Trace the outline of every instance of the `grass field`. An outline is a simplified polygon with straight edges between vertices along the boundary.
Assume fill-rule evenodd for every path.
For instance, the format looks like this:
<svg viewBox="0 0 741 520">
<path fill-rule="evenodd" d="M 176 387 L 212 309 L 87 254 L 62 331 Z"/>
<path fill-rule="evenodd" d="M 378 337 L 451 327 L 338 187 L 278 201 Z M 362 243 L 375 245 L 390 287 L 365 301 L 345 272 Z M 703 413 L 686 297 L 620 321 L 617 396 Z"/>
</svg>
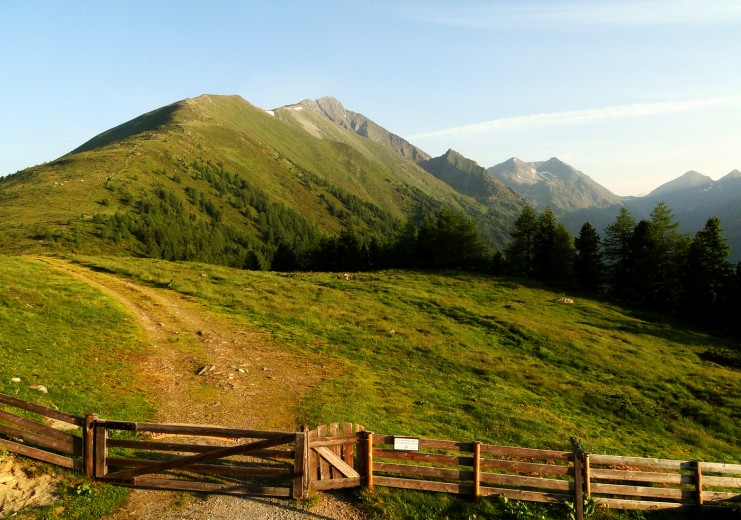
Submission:
<svg viewBox="0 0 741 520">
<path fill-rule="evenodd" d="M 33 260 L 19 257 L 0 257 L 0 392 L 80 416 L 90 412 L 97 412 L 111 418 L 148 417 L 153 411 L 145 383 L 137 377 L 131 362 L 143 348 L 142 337 L 134 319 L 117 303 L 81 282 L 77 282 L 53 268 Z M 72 518 L 80 520 L 98 518 L 115 510 L 127 496 L 125 488 L 87 483 L 83 477 L 43 464 L 30 461 L 25 466 L 26 473 L 51 472 L 60 475 L 57 505 L 32 510 L 14 518 Z M 44 385 L 49 394 L 32 389 L 32 385 Z"/>
<path fill-rule="evenodd" d="M 379 272 L 354 274 L 348 282 L 336 273 L 274 273 L 242 271 L 208 265 L 113 257 L 75 257 L 75 262 L 195 298 L 227 319 L 271 334 L 272 340 L 307 357 L 308 361 L 337 368 L 300 403 L 297 422 L 311 426 L 338 421 L 358 422 L 379 433 L 480 441 L 537 448 L 569 449 L 569 437 L 576 436 L 590 452 L 733 462 L 741 461 L 741 372 L 702 360 L 706 349 L 733 345 L 686 327 L 572 293 L 573 304 L 558 303 L 559 294 L 545 288 L 508 279 L 458 273 Z M 94 410 L 108 417 L 141 420 L 151 411 L 146 385 L 126 368 L 142 346 L 139 328 L 119 305 L 87 286 L 31 259 L 5 257 L 0 275 L 0 321 L 3 355 L 0 361 L 0 391 L 76 413 Z M 378 517 L 399 518 L 452 517 L 500 518 L 501 509 L 425 494 L 384 490 L 361 500 Z M 37 383 L 50 387 L 48 396 L 27 387 Z M 21 384 L 9 381 L 23 373 Z"/>
<path fill-rule="evenodd" d="M 329 378 L 302 403 L 300 421 L 312 426 L 332 421 L 354 421 L 386 434 L 411 434 L 459 440 L 469 439 L 542 448 L 567 448 L 569 436 L 576 436 L 592 452 L 739 461 L 741 449 L 737 442 L 741 435 L 741 372 L 703 361 L 699 354 L 723 342 L 675 323 L 660 322 L 603 302 L 580 297 L 571 305 L 557 302 L 560 295 L 541 287 L 521 284 L 511 280 L 457 273 L 415 273 L 394 271 L 356 274 L 349 282 L 332 273 L 273 273 L 240 271 L 212 266 L 114 258 L 81 258 L 77 261 L 190 295 L 237 320 L 271 333 L 273 339 L 312 358 L 327 358 L 341 367 L 335 377 Z"/>
</svg>

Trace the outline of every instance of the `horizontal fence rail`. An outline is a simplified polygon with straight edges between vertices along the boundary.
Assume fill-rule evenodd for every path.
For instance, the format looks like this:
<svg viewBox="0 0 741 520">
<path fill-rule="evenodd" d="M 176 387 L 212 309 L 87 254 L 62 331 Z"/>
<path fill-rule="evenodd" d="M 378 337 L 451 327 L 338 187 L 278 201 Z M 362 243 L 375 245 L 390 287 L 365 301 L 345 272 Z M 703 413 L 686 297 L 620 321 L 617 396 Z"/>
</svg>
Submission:
<svg viewBox="0 0 741 520">
<path fill-rule="evenodd" d="M 7 411 L 0 408 L 0 447 L 10 452 L 70 469 L 78 470 L 82 469 L 82 462 L 84 443 L 83 438 L 74 434 L 79 429 L 84 427 L 85 419 L 37 404 L 24 401 L 4 394 L 0 394 L 0 404 L 42 416 L 43 420 L 53 420 L 66 426 L 65 431 L 41 422 L 29 419 Z"/>
<path fill-rule="evenodd" d="M 75 470 L 99 480 L 133 486 L 160 489 L 302 498 L 311 490 L 327 490 L 361 486 L 380 486 L 450 493 L 473 497 L 504 496 L 509 499 L 546 503 L 574 502 L 577 520 L 583 518 L 583 498 L 590 497 L 597 504 L 616 509 L 710 509 L 718 507 L 741 507 L 741 464 L 608 455 L 585 453 L 576 439 L 571 439 L 572 451 L 534 449 L 468 442 L 375 434 L 353 423 L 331 423 L 310 431 L 280 432 L 198 425 L 103 420 L 94 414 L 79 417 L 0 393 L 0 449 Z"/>
</svg>

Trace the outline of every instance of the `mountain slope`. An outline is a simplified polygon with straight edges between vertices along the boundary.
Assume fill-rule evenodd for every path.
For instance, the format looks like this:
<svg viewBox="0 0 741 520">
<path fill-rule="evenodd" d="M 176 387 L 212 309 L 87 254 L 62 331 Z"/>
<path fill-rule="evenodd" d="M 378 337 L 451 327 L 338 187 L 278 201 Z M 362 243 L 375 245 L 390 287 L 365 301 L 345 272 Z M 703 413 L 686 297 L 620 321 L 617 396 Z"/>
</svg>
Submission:
<svg viewBox="0 0 741 520">
<path fill-rule="evenodd" d="M 488 173 L 525 197 L 537 210 L 549 206 L 558 214 L 594 207 L 602 208 L 621 203 L 621 198 L 600 185 L 586 175 L 556 158 L 552 158 L 547 161 L 528 163 L 515 158 L 509 160 L 489 168 Z"/>
<path fill-rule="evenodd" d="M 397 135 L 387 130 L 363 115 L 346 109 L 339 100 L 328 96 L 316 100 L 305 100 L 295 105 L 291 105 L 283 108 L 293 109 L 293 114 L 300 122 L 305 122 L 306 118 L 299 118 L 296 113 L 305 110 L 317 114 L 338 125 L 372 141 L 383 145 L 415 163 L 429 159 L 429 155 Z"/>
<path fill-rule="evenodd" d="M 99 135 L 58 160 L 0 180 L 0 251 L 25 252 L 51 249 L 73 250 L 88 253 L 128 253 L 175 259 L 193 259 L 251 267 L 265 266 L 280 243 L 299 248 L 325 233 L 333 234 L 349 224 L 363 233 L 386 237 L 410 218 L 417 219 L 435 208 L 452 207 L 473 217 L 492 244 L 501 245 L 506 239 L 509 222 L 492 222 L 491 210 L 477 201 L 461 195 L 385 144 L 379 144 L 306 109 L 301 116 L 317 130 L 311 133 L 293 115 L 299 110 L 276 110 L 272 115 L 237 96 L 204 95 L 155 110 Z"/>
</svg>

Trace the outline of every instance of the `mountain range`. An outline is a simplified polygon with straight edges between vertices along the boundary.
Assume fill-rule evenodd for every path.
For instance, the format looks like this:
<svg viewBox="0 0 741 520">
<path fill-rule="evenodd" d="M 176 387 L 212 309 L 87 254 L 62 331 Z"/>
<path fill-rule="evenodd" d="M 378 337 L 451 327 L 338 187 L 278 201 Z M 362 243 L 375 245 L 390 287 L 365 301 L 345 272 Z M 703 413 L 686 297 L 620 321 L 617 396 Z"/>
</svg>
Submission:
<svg viewBox="0 0 741 520">
<path fill-rule="evenodd" d="M 692 171 L 642 197 L 619 197 L 556 157 L 538 163 L 513 158 L 486 169 L 452 149 L 435 158 L 365 116 L 345 108 L 340 101 L 328 96 L 268 110 L 259 109 L 238 96 L 204 95 L 159 108 L 98 135 L 57 160 L 0 179 L 0 252 L 22 253 L 61 249 L 89 253 L 122 253 L 213 261 L 248 266 L 266 266 L 282 242 L 298 248 L 310 241 L 348 228 L 384 238 L 410 221 L 419 223 L 428 213 L 447 206 L 465 214 L 474 221 L 483 237 L 493 248 L 504 248 L 512 225 L 526 203 L 540 210 L 549 205 L 574 234 L 588 220 L 599 230 L 614 220 L 620 206 L 626 206 L 637 220 L 646 217 L 658 201 L 667 202 L 685 231 L 692 233 L 702 228 L 708 216 L 719 216 L 736 259 L 741 259 L 741 216 L 734 210 L 741 198 L 741 173 L 737 169 L 718 181 Z M 197 252 L 207 246 L 216 253 L 200 257 Z"/>
</svg>

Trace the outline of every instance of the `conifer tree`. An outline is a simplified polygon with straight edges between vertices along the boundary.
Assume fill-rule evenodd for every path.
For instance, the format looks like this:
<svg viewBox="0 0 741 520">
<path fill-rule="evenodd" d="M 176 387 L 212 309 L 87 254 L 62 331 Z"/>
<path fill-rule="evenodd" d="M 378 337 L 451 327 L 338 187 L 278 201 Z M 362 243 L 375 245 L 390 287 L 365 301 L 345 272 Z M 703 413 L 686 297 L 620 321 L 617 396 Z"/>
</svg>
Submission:
<svg viewBox="0 0 741 520">
<path fill-rule="evenodd" d="M 572 238 L 563 225 L 559 223 L 550 207 L 546 207 L 543 213 L 538 217 L 535 238 L 533 262 L 533 277 L 541 280 L 558 281 L 564 281 L 570 278 L 574 252 Z"/>
<path fill-rule="evenodd" d="M 676 310 L 682 290 L 682 278 L 681 273 L 685 267 L 686 257 L 689 244 L 689 237 L 678 233 L 679 222 L 673 221 L 673 212 L 665 202 L 659 202 L 651 213 L 649 229 L 653 248 L 652 256 L 643 267 L 650 271 L 648 302 L 654 307 L 666 311 L 672 311 Z"/>
<path fill-rule="evenodd" d="M 626 295 L 626 289 L 630 281 L 630 267 L 631 239 L 635 226 L 635 221 L 626 208 L 621 206 L 617 219 L 606 228 L 603 240 L 603 258 L 605 262 L 607 279 L 611 293 L 616 296 L 621 297 Z"/>
<path fill-rule="evenodd" d="M 574 262 L 574 273 L 577 284 L 584 289 L 597 292 L 600 288 L 603 275 L 603 270 L 602 257 L 600 247 L 600 237 L 594 227 L 588 221 L 582 225 L 579 235 L 574 240 L 575 251 Z"/>
<path fill-rule="evenodd" d="M 729 305 L 732 306 L 733 267 L 728 261 L 730 249 L 722 233 L 720 220 L 716 217 L 708 219 L 704 228 L 697 232 L 689 248 L 687 266 L 684 276 L 684 285 L 685 289 L 682 300 L 682 311 L 690 318 L 699 318 L 713 322 L 723 318 Z"/>
<path fill-rule="evenodd" d="M 514 229 L 511 234 L 511 240 L 505 254 L 508 267 L 513 274 L 531 277 L 533 272 L 534 262 L 536 233 L 538 226 L 538 217 L 532 206 L 526 205 L 523 209 L 520 215 L 514 224 Z"/>
</svg>

